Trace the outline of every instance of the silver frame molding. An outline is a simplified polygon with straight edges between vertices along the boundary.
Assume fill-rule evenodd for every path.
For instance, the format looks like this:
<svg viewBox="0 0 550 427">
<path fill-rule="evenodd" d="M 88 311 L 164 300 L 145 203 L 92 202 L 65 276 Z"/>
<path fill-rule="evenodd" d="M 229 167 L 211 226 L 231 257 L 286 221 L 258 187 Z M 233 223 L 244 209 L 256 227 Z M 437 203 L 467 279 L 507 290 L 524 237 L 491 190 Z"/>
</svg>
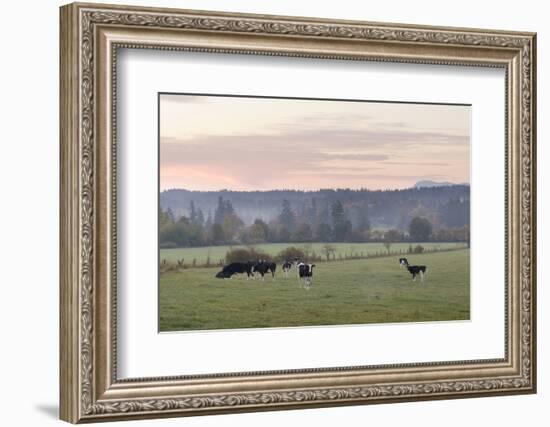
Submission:
<svg viewBox="0 0 550 427">
<path fill-rule="evenodd" d="M 60 226 L 60 418 L 71 423 L 300 408 L 528 393 L 536 392 L 536 150 L 535 129 L 536 35 L 532 33 L 331 20 L 77 3 L 61 7 L 60 66 L 61 211 Z M 496 67 L 506 69 L 506 130 L 505 219 L 506 262 L 505 355 L 503 359 L 259 372 L 118 380 L 116 365 L 116 63 L 117 48 L 180 50 L 236 54 L 291 56 L 330 59 Z"/>
</svg>

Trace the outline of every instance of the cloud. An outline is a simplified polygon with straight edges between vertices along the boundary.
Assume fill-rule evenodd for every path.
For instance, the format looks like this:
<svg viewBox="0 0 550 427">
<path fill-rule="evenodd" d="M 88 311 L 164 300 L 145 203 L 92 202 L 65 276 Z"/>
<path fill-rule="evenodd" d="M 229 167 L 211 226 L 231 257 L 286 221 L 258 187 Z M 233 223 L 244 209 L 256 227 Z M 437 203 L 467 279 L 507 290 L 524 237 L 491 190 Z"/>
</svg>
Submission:
<svg viewBox="0 0 550 427">
<path fill-rule="evenodd" d="M 378 161 L 385 160 L 389 159 L 389 156 L 384 154 L 377 154 L 351 153 L 344 154 L 340 153 L 329 153 L 331 152 L 325 154 L 333 160 L 357 160 Z"/>
<path fill-rule="evenodd" d="M 304 109 L 290 109 L 286 115 L 273 115 L 279 119 L 265 122 L 254 121 L 254 110 L 247 110 L 233 115 L 229 113 L 232 104 L 228 104 L 223 121 L 208 120 L 189 134 L 183 124 L 171 134 L 163 133 L 160 142 L 161 181 L 170 181 L 171 185 L 194 189 L 218 189 L 224 187 L 239 189 L 295 188 L 299 189 L 349 187 L 387 188 L 412 184 L 420 178 L 441 179 L 458 182 L 469 181 L 469 131 L 439 129 L 440 124 L 432 113 L 404 114 L 388 115 L 383 119 L 374 115 L 344 112 L 338 107 L 329 112 L 315 111 L 321 107 L 312 103 L 304 103 Z M 187 98 L 184 102 L 199 102 L 210 97 L 188 97 L 176 96 L 175 102 L 180 102 L 180 98 Z M 468 129 L 459 118 L 457 129 Z M 184 117 L 189 125 L 193 125 L 192 118 Z M 414 120 L 417 116 L 422 118 L 423 124 Z M 271 111 L 263 111 L 271 119 Z"/>
<path fill-rule="evenodd" d="M 409 168 L 435 179 L 455 179 L 439 172 L 457 159 L 456 155 L 468 158 L 467 137 L 431 132 L 374 131 L 366 132 L 340 129 L 332 131 L 305 130 L 268 136 L 262 135 L 218 136 L 200 137 L 178 142 L 178 138 L 161 138 L 161 176 L 165 176 L 164 169 L 181 170 L 182 187 L 205 186 L 215 189 L 232 185 L 236 188 L 245 189 L 279 188 L 283 186 L 300 188 L 300 179 L 308 178 L 307 185 L 344 187 L 349 186 L 380 187 L 383 180 L 393 183 L 414 182 L 419 178 L 418 172 L 411 174 Z M 448 161 L 433 161 L 429 153 L 438 150 L 438 160 L 446 156 Z M 223 176 L 231 180 L 219 179 Z M 366 150 L 374 151 L 370 155 Z"/>
<path fill-rule="evenodd" d="M 266 135 L 251 134 L 233 135 L 220 135 L 200 136 L 185 140 L 170 136 L 161 138 L 161 143 L 183 143 L 189 146 L 196 145 L 203 147 L 230 147 L 236 150 L 254 150 L 260 147 L 264 150 L 268 147 L 281 149 L 294 148 L 298 150 L 323 150 L 328 151 L 333 150 L 360 150 L 380 148 L 389 149 L 403 149 L 420 146 L 429 147 L 444 145 L 468 146 L 469 142 L 469 135 L 464 135 L 433 131 L 397 130 L 384 130 L 344 129 L 340 128 L 334 129 L 315 129 L 303 128 Z"/>
</svg>

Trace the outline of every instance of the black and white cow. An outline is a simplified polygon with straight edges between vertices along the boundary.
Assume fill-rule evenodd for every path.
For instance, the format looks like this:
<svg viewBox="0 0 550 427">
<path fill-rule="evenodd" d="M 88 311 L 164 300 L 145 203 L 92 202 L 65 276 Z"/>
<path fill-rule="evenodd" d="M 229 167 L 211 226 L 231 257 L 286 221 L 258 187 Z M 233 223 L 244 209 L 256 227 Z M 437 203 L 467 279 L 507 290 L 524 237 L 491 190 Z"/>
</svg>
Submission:
<svg viewBox="0 0 550 427">
<path fill-rule="evenodd" d="M 290 270 L 292 269 L 293 263 L 293 262 L 287 260 L 283 263 L 282 268 L 285 279 L 288 279 Z"/>
<path fill-rule="evenodd" d="M 252 276 L 253 278 L 253 269 L 254 263 L 249 262 L 245 263 L 238 262 L 234 262 L 227 265 L 223 267 L 222 271 L 218 272 L 215 277 L 217 278 L 230 279 L 234 274 L 243 273 L 247 273 L 247 280 Z"/>
<path fill-rule="evenodd" d="M 315 264 L 307 264 L 302 262 L 297 265 L 300 280 L 303 280 L 303 285 L 305 289 L 309 289 L 312 279 L 313 273 L 313 269 L 315 266 Z"/>
<path fill-rule="evenodd" d="M 407 259 L 405 258 L 400 258 L 399 261 L 400 265 L 406 267 L 409 272 L 412 276 L 412 280 L 414 281 L 416 280 L 416 276 L 419 275 L 421 279 L 421 283 L 422 282 L 424 281 L 424 277 L 426 273 L 427 267 L 422 265 L 418 266 L 409 264 Z"/>
<path fill-rule="evenodd" d="M 267 273 L 271 272 L 272 276 L 272 280 L 274 280 L 275 273 L 276 269 L 276 263 L 265 260 L 260 260 L 253 266 L 252 271 L 254 275 L 257 271 L 260 275 L 262 280 L 264 280 L 264 275 Z"/>
</svg>

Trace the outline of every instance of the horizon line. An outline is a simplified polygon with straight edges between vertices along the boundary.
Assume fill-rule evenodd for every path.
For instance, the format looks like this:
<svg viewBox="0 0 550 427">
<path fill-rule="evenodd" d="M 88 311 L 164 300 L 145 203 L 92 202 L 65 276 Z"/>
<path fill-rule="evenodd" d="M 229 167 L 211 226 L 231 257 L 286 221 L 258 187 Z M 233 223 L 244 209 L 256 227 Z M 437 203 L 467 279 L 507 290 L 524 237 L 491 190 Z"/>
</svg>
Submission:
<svg viewBox="0 0 550 427">
<path fill-rule="evenodd" d="M 206 193 L 210 192 L 214 193 L 219 192 L 235 192 L 244 193 L 267 192 L 311 192 L 334 191 L 389 191 L 401 191 L 415 189 L 440 188 L 445 187 L 465 186 L 470 187 L 470 182 L 465 182 L 463 183 L 453 183 L 446 185 L 423 186 L 419 187 L 414 186 L 399 188 L 371 189 L 366 187 L 356 188 L 345 187 L 331 188 L 305 189 L 276 188 L 263 190 L 226 189 L 228 188 L 205 190 L 195 190 L 184 188 L 168 188 L 160 191 L 161 193 L 169 191 L 182 191 Z"/>
</svg>

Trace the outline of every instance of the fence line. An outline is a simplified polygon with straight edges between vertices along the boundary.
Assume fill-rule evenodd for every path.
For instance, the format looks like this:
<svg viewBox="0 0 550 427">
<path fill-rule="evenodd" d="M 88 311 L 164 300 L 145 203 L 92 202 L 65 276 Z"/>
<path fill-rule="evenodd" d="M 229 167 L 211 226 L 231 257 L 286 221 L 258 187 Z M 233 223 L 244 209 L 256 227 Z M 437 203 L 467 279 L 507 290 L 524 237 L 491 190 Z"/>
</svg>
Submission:
<svg viewBox="0 0 550 427">
<path fill-rule="evenodd" d="M 434 248 L 428 249 L 424 248 L 418 252 L 409 249 L 405 250 L 387 251 L 381 250 L 369 253 L 359 252 L 360 253 L 350 252 L 338 253 L 338 257 L 335 253 L 330 256 L 326 256 L 318 255 L 314 252 L 306 257 L 305 261 L 312 262 L 326 263 L 353 260 L 363 260 L 381 258 L 402 255 L 418 255 L 443 252 L 448 252 L 469 249 L 465 245 L 464 247 L 444 248 Z M 173 262 L 162 258 L 159 268 L 160 273 L 179 271 L 192 268 L 203 268 L 222 267 L 225 263 L 225 259 L 220 259 L 215 262 L 213 262 L 208 258 L 206 263 L 198 264 L 195 257 L 190 263 L 185 263 L 183 259 Z"/>
</svg>

